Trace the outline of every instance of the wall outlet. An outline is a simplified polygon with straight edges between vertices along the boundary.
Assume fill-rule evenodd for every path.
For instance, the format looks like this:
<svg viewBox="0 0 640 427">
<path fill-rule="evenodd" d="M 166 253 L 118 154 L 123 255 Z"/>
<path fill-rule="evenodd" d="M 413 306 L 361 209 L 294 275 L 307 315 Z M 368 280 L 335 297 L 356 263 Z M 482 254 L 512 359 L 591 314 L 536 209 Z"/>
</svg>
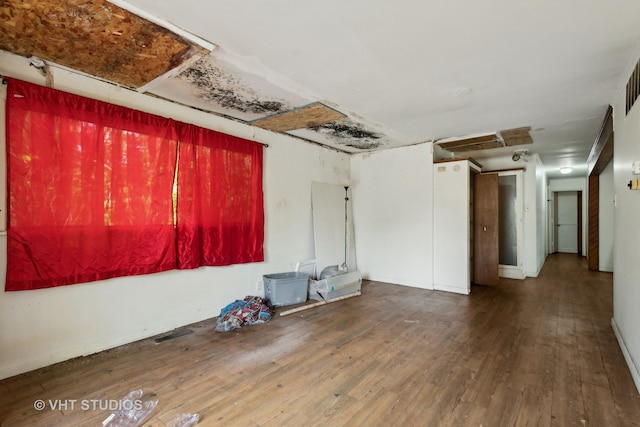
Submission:
<svg viewBox="0 0 640 427">
<path fill-rule="evenodd" d="M 258 280 L 256 283 L 256 289 L 255 287 L 256 292 L 260 293 L 264 292 L 263 280 Z"/>
</svg>

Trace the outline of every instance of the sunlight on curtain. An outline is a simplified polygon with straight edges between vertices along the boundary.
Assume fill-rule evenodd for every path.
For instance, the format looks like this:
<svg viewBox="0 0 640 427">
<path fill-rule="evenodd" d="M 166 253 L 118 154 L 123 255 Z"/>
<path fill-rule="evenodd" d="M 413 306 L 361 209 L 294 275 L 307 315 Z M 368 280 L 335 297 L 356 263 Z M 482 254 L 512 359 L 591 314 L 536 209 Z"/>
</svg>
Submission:
<svg viewBox="0 0 640 427">
<path fill-rule="evenodd" d="M 263 261 L 262 145 L 138 111 L 7 78 L 7 163 L 8 185 L 7 275 L 6 290 L 36 289 L 181 268 Z M 186 160 L 192 151 L 196 156 L 179 166 L 187 176 L 179 172 L 175 183 L 178 155 L 178 137 Z M 185 244 L 190 250 L 185 253 L 177 249 L 185 245 L 180 238 L 183 228 L 192 238 Z"/>
</svg>

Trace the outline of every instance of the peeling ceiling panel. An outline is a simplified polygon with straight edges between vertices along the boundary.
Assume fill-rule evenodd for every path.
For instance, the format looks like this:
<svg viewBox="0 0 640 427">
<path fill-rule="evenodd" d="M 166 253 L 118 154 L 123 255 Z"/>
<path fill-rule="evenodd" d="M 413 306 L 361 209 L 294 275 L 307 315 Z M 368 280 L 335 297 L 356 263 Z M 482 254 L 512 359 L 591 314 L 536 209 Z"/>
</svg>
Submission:
<svg viewBox="0 0 640 427">
<path fill-rule="evenodd" d="M 288 132 L 289 134 L 336 148 L 344 151 L 351 152 L 368 151 L 390 147 L 399 145 L 398 141 L 393 139 L 370 126 L 353 120 L 349 118 L 346 118 L 341 120 L 326 124 L 306 129 L 300 129 Z"/>
<path fill-rule="evenodd" d="M 436 143 L 442 148 L 451 152 L 465 152 L 490 149 L 504 147 L 503 142 L 498 138 L 497 134 L 488 134 L 490 135 L 479 136 L 440 142 Z"/>
<path fill-rule="evenodd" d="M 336 121 L 345 118 L 346 116 L 332 108 L 318 102 L 291 111 L 251 122 L 251 124 L 259 127 L 277 132 L 284 132 L 297 129 L 315 127 Z"/>
<path fill-rule="evenodd" d="M 0 3 L 0 49 L 8 51 L 27 57 L 35 56 L 48 61 L 131 88 L 137 88 L 164 74 L 192 56 L 204 52 L 203 48 L 176 35 L 156 24 L 150 22 L 104 0 L 63 0 L 41 1 L 5 0 Z"/>
<path fill-rule="evenodd" d="M 240 67 L 227 58 L 221 49 L 216 49 L 210 54 L 200 59 L 177 75 L 155 85 L 149 92 L 154 95 L 211 112 L 246 121 L 251 121 L 298 108 L 314 101 L 282 88 L 270 82 L 266 77 Z"/>
<path fill-rule="evenodd" d="M 522 127 L 518 128 L 500 131 L 500 135 L 504 141 L 506 146 L 513 146 L 524 145 L 533 143 L 530 133 L 531 127 Z"/>
</svg>

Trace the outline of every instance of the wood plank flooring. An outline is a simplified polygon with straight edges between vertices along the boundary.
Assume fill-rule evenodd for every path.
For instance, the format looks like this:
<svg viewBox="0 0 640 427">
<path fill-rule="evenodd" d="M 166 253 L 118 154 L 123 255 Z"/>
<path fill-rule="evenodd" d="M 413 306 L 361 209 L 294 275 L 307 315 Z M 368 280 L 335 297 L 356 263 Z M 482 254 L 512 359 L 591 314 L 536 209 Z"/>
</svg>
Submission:
<svg viewBox="0 0 640 427">
<path fill-rule="evenodd" d="M 586 259 L 560 253 L 549 257 L 539 278 L 520 281 L 502 279 L 496 287 L 474 286 L 470 297 L 374 282 L 363 283 L 363 295 L 283 317 L 276 315 L 271 322 L 226 333 L 214 332 L 215 319 L 188 326 L 194 333 L 157 344 L 151 338 L 87 357 L 80 358 L 0 381 L 0 420 L 3 426 L 46 426 L 99 425 L 112 411 L 80 408 L 80 402 L 120 400 L 131 390 L 143 389 L 146 397 L 159 400 L 145 426 L 166 426 L 179 413 L 199 413 L 201 426 L 531 426 L 640 426 L 640 399 L 612 330 L 612 274 L 587 271 Z M 67 400 L 67 408 L 50 409 L 48 400 Z M 41 411 L 34 410 L 34 401 L 42 399 L 47 407 Z"/>
</svg>

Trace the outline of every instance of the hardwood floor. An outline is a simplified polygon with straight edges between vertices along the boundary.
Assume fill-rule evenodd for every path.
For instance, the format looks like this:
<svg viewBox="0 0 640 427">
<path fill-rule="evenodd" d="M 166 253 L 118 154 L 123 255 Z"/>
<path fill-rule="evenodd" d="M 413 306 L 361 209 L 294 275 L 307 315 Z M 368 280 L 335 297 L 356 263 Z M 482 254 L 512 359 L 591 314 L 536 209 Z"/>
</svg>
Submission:
<svg viewBox="0 0 640 427">
<path fill-rule="evenodd" d="M 82 410 L 81 401 L 122 399 L 129 391 L 143 388 L 147 397 L 159 400 L 145 426 L 165 426 L 179 413 L 199 413 L 201 426 L 375 426 L 640 426 L 640 399 L 611 328 L 612 306 L 612 274 L 588 272 L 586 261 L 573 255 L 550 255 L 539 278 L 522 281 L 502 279 L 497 287 L 474 286 L 470 297 L 373 282 L 363 283 L 363 295 L 283 317 L 276 315 L 271 322 L 226 333 L 214 332 L 215 319 L 188 326 L 194 333 L 156 344 L 152 338 L 87 357 L 80 358 L 0 381 L 0 418 L 2 425 L 39 426 L 100 425 L 111 410 Z M 51 410 L 49 400 L 67 400 L 67 408 Z M 37 398 L 45 401 L 46 408 L 40 412 L 33 408 Z"/>
</svg>

